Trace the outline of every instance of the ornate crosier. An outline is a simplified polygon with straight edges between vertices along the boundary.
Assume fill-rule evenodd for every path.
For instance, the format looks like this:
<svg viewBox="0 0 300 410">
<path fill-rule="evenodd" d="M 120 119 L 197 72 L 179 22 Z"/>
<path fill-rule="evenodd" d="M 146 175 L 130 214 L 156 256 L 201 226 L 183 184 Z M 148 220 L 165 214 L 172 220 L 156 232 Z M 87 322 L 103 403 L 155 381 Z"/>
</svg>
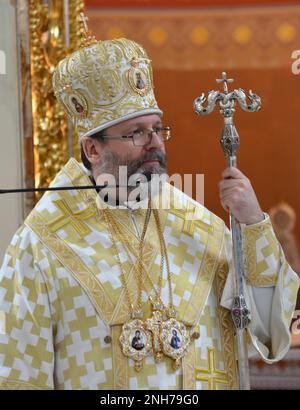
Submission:
<svg viewBox="0 0 300 410">
<path fill-rule="evenodd" d="M 129 258 L 132 259 L 129 250 L 130 246 L 126 237 L 121 231 L 117 223 L 107 209 L 102 210 L 105 221 L 108 226 L 110 235 L 114 248 L 121 274 L 122 283 L 128 303 L 131 319 L 123 325 L 120 341 L 124 355 L 134 360 L 136 371 L 141 371 L 144 358 L 153 353 L 156 362 L 160 362 L 164 354 L 174 360 L 174 370 L 179 367 L 181 358 L 187 353 L 190 342 L 190 336 L 187 327 L 176 318 L 177 313 L 173 306 L 172 279 L 167 252 L 159 217 L 158 211 L 153 209 L 153 213 L 158 232 L 161 254 L 160 273 L 157 287 L 153 282 L 152 278 L 143 262 L 143 250 L 145 237 L 151 214 L 151 206 L 149 205 L 146 215 L 142 234 L 140 240 L 138 258 L 137 262 L 132 261 L 136 271 L 138 292 L 136 305 L 134 306 L 129 290 L 126 279 L 121 263 L 116 243 L 116 238 L 121 242 Z M 144 275 L 150 283 L 155 295 L 149 297 L 151 305 L 151 317 L 147 319 L 143 319 L 142 306 L 142 287 L 147 293 L 144 281 Z M 164 262 L 166 266 L 168 277 L 169 299 L 169 304 L 167 308 L 162 301 L 161 295 L 163 279 Z"/>
<path fill-rule="evenodd" d="M 219 83 L 223 83 L 224 87 L 224 92 L 216 91 L 209 91 L 207 99 L 207 106 L 203 107 L 206 100 L 204 93 L 194 101 L 194 107 L 197 114 L 202 115 L 207 115 L 213 111 L 217 102 L 220 104 L 220 112 L 224 119 L 224 126 L 221 137 L 221 145 L 226 157 L 229 167 L 236 167 L 237 163 L 236 154 L 240 144 L 239 135 L 233 123 L 233 116 L 235 112 L 235 105 L 237 101 L 244 111 L 251 112 L 259 111 L 261 104 L 261 100 L 259 96 L 255 94 L 250 90 L 249 93 L 250 104 L 247 103 L 247 97 L 243 89 L 236 89 L 228 93 L 228 83 L 232 83 L 234 79 L 227 79 L 227 74 L 223 71 L 222 78 L 215 80 Z M 250 390 L 249 373 L 249 367 L 247 351 L 245 331 L 250 321 L 250 313 L 246 305 L 243 286 L 244 270 L 243 248 L 241 226 L 232 213 L 230 213 L 230 225 L 232 234 L 233 254 L 236 288 L 237 295 L 234 299 L 231 313 L 236 329 L 239 363 L 240 390 Z"/>
</svg>

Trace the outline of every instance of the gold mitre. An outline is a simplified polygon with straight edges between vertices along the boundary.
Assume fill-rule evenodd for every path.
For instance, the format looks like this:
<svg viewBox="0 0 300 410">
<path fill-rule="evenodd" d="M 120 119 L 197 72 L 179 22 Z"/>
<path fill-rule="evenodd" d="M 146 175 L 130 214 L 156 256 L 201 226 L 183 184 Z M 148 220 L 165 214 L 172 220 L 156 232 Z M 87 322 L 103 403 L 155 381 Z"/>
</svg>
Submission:
<svg viewBox="0 0 300 410">
<path fill-rule="evenodd" d="M 53 88 L 55 94 L 76 127 L 80 140 L 97 132 L 126 120 L 143 115 L 150 114 L 162 115 L 162 111 L 158 107 L 153 90 L 153 80 L 151 63 L 144 49 L 137 43 L 128 39 L 121 38 L 104 41 L 93 41 L 88 45 L 76 51 L 60 61 L 53 74 Z"/>
</svg>

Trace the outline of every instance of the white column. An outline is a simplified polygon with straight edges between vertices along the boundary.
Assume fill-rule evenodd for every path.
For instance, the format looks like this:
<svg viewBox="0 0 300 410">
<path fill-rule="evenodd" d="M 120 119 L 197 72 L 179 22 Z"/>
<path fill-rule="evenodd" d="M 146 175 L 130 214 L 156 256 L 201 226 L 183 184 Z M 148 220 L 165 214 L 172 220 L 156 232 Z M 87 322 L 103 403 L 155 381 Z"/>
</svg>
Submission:
<svg viewBox="0 0 300 410">
<path fill-rule="evenodd" d="M 0 3 L 0 189 L 12 187 L 22 187 L 22 150 L 21 119 L 19 91 L 20 89 L 18 48 L 17 43 L 16 8 L 16 2 L 9 0 L 1 0 Z M 13 234 L 23 221 L 23 209 L 22 196 L 19 194 L 9 194 L 5 195 L 0 195 L 0 266 L 2 263 L 3 256 Z"/>
</svg>

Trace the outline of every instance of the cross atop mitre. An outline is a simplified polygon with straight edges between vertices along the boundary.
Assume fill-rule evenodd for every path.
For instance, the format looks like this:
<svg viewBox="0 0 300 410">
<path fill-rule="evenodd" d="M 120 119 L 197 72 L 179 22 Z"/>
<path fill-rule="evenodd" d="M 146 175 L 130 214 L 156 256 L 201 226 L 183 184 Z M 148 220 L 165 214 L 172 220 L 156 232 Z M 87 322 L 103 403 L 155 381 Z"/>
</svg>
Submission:
<svg viewBox="0 0 300 410">
<path fill-rule="evenodd" d="M 82 47 L 86 47 L 97 43 L 97 41 L 94 35 L 93 36 L 91 30 L 89 30 L 88 25 L 87 23 L 89 19 L 85 14 L 81 12 L 79 16 L 79 21 L 81 22 L 82 28 L 81 33 L 83 38 L 82 43 Z"/>
</svg>

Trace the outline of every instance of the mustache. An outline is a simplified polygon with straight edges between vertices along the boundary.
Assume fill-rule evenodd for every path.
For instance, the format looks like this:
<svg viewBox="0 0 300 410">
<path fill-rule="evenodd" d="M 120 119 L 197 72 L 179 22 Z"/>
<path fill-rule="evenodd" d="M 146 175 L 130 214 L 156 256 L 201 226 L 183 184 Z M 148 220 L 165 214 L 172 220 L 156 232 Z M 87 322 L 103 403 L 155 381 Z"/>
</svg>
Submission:
<svg viewBox="0 0 300 410">
<path fill-rule="evenodd" d="M 160 164 L 162 167 L 166 167 L 166 154 L 161 151 L 149 151 L 151 152 L 146 152 L 143 156 L 143 157 L 138 160 L 129 163 L 128 166 L 131 170 L 131 171 L 135 171 L 143 167 L 144 162 L 154 160 L 158 160 Z"/>
<path fill-rule="evenodd" d="M 99 163 L 100 167 L 99 170 L 101 174 L 106 173 L 114 175 L 116 179 L 118 178 L 119 168 L 121 166 L 127 166 L 127 173 L 128 177 L 134 174 L 141 173 L 145 170 L 143 168 L 145 161 L 158 160 L 159 162 L 159 169 L 158 173 L 165 172 L 167 160 L 166 159 L 166 154 L 160 150 L 150 151 L 146 152 L 143 156 L 133 161 L 130 155 L 122 156 L 117 154 L 110 150 L 105 150 L 102 158 Z"/>
</svg>

